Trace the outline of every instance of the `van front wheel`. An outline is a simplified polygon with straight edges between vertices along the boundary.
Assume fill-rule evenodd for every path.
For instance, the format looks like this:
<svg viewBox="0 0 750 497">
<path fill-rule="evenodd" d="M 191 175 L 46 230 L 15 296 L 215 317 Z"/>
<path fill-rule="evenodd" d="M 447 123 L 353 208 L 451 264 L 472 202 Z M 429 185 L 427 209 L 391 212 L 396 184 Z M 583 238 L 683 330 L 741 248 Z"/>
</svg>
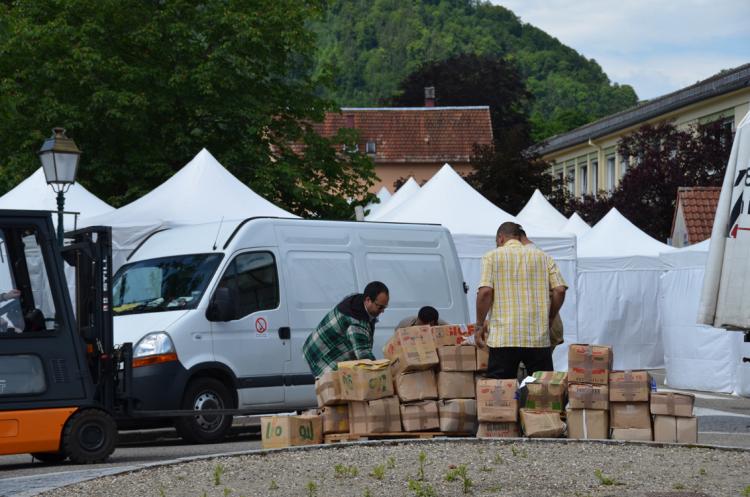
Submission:
<svg viewBox="0 0 750 497">
<path fill-rule="evenodd" d="M 192 443 L 212 443 L 222 440 L 232 425 L 232 415 L 197 415 L 195 416 L 181 416 L 175 420 L 175 426 L 179 435 L 185 440 Z M 197 378 L 189 383 L 182 401 L 182 409 L 195 410 L 231 409 L 232 405 L 231 395 L 227 387 L 218 380 L 211 378 Z"/>
</svg>

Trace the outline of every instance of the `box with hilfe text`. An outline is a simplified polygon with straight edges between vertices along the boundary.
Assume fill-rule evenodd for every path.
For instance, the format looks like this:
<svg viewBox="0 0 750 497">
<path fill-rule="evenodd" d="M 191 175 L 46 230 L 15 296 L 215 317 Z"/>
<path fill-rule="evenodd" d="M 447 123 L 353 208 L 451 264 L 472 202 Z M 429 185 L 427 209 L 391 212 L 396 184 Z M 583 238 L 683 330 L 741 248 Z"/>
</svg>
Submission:
<svg viewBox="0 0 750 497">
<path fill-rule="evenodd" d="M 476 392 L 478 420 L 481 422 L 516 422 L 518 419 L 518 385 L 516 380 L 512 379 L 478 379 L 476 386 Z"/>
<path fill-rule="evenodd" d="M 568 383 L 584 383 L 608 385 L 608 373 L 612 368 L 612 348 L 608 346 L 581 344 L 573 344 L 569 346 L 568 355 Z"/>
<path fill-rule="evenodd" d="M 464 339 L 474 334 L 474 327 L 473 323 L 468 325 L 444 325 L 432 326 L 431 328 L 435 342 L 437 347 L 459 345 L 463 343 Z"/>
</svg>

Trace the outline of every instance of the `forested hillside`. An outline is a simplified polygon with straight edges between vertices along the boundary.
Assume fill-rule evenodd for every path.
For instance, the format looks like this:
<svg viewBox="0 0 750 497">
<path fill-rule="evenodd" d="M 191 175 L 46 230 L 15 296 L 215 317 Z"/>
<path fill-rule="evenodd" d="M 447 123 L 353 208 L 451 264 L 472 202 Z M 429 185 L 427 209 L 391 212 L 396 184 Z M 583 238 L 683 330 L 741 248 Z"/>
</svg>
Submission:
<svg viewBox="0 0 750 497">
<path fill-rule="evenodd" d="M 400 82 L 423 64 L 446 59 L 460 53 L 475 53 L 481 55 L 499 55 L 516 62 L 533 97 L 528 112 L 533 128 L 534 138 L 541 139 L 629 107 L 638 101 L 631 86 L 612 83 L 594 60 L 589 60 L 544 32 L 528 24 L 523 24 L 509 9 L 474 0 L 332 0 L 323 22 L 315 24 L 314 28 L 318 35 L 317 69 L 320 75 L 330 70 L 334 80 L 327 96 L 343 106 L 372 106 L 382 104 L 395 93 Z M 439 105 L 440 87 L 436 91 Z"/>
</svg>

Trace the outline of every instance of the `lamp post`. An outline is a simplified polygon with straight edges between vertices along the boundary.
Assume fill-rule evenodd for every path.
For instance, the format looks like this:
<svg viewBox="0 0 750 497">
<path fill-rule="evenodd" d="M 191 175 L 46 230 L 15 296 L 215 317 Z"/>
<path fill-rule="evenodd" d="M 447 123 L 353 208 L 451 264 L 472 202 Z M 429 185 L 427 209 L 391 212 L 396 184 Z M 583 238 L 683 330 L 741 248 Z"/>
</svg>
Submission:
<svg viewBox="0 0 750 497">
<path fill-rule="evenodd" d="M 47 182 L 57 194 L 58 219 L 57 228 L 58 243 L 62 247 L 64 240 L 63 214 L 64 210 L 64 195 L 75 181 L 76 177 L 78 164 L 81 152 L 73 140 L 67 137 L 63 128 L 57 127 L 53 129 L 53 135 L 44 142 L 38 153 Z"/>
</svg>

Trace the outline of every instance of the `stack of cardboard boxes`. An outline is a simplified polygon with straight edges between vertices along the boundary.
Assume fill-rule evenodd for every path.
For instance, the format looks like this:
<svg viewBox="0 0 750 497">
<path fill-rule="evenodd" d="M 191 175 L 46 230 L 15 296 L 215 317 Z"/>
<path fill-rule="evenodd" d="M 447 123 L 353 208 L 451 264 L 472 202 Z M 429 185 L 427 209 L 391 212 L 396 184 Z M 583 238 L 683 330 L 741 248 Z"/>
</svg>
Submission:
<svg viewBox="0 0 750 497">
<path fill-rule="evenodd" d="M 650 375 L 645 371 L 631 371 L 611 371 L 609 381 L 610 416 L 611 438 L 617 440 L 634 440 L 649 441 L 653 440 L 649 402 L 652 383 Z"/>
<path fill-rule="evenodd" d="M 608 382 L 613 359 L 611 347 L 582 344 L 573 344 L 569 347 L 568 356 L 569 360 L 568 371 L 568 392 L 569 402 L 566 414 L 567 418 L 568 438 L 585 439 L 607 439 L 609 434 L 609 403 L 610 399 Z"/>
<path fill-rule="evenodd" d="M 654 440 L 658 442 L 683 443 L 697 443 L 698 420 L 693 416 L 694 396 L 687 394 L 668 392 L 652 392 L 650 402 L 650 411 L 653 416 Z"/>
<path fill-rule="evenodd" d="M 561 436 L 565 430 L 565 426 L 560 417 L 564 409 L 567 391 L 567 374 L 563 372 L 534 372 L 532 381 L 526 381 L 527 395 L 525 405 L 520 411 L 521 426 L 524 434 L 531 438 L 553 438 Z"/>
</svg>

